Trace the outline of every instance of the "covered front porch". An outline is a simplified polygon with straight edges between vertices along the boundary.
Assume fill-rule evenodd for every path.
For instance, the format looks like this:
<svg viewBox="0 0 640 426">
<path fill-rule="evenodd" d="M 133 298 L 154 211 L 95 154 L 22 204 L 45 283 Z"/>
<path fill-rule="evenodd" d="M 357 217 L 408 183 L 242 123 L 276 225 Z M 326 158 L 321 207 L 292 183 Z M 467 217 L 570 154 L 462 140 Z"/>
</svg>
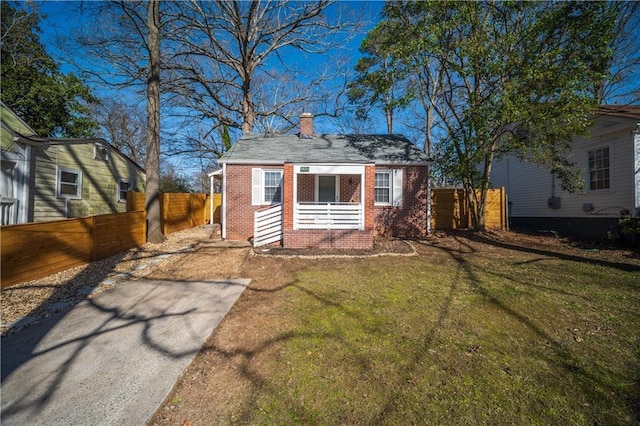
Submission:
<svg viewBox="0 0 640 426">
<path fill-rule="evenodd" d="M 315 247 L 328 248 L 371 248 L 373 244 L 373 182 L 376 167 L 372 164 L 285 164 L 283 178 L 283 246 L 295 248 Z"/>
</svg>

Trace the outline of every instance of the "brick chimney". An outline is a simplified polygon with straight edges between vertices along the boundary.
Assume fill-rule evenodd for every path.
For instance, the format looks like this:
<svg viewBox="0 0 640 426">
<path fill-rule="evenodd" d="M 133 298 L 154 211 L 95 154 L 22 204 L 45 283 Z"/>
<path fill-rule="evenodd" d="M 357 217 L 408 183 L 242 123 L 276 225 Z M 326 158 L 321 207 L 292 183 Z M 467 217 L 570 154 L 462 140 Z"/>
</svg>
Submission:
<svg viewBox="0 0 640 426">
<path fill-rule="evenodd" d="M 300 119 L 300 134 L 299 134 L 301 138 L 307 138 L 313 136 L 314 132 L 313 125 L 313 114 L 306 112 L 301 114 Z"/>
</svg>

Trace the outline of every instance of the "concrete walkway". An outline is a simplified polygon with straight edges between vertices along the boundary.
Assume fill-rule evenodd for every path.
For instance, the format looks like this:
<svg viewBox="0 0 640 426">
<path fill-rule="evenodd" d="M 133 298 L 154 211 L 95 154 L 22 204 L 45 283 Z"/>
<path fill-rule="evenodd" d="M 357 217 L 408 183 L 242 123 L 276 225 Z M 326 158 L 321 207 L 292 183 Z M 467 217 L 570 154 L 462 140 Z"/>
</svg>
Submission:
<svg viewBox="0 0 640 426">
<path fill-rule="evenodd" d="M 75 306 L 70 310 L 56 314 L 11 336 L 2 339 L 1 421 L 3 425 L 143 425 L 149 420 L 169 393 L 181 373 L 194 357 L 249 283 L 241 280 L 185 282 L 165 281 L 127 281 Z"/>
</svg>

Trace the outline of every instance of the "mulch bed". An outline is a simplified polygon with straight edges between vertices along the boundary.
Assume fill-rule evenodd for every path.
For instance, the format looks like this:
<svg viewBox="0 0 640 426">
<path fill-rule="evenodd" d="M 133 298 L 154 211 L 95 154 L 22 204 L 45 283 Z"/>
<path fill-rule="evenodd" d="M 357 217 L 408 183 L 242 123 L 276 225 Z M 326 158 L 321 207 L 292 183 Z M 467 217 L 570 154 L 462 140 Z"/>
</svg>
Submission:
<svg viewBox="0 0 640 426">
<path fill-rule="evenodd" d="M 304 248 L 300 249 L 286 248 L 274 245 L 253 248 L 253 252 L 258 255 L 273 256 L 360 256 L 390 254 L 413 254 L 414 250 L 408 242 L 400 239 L 380 238 L 374 238 L 374 245 L 372 249 L 336 249 L 314 248 Z"/>
</svg>

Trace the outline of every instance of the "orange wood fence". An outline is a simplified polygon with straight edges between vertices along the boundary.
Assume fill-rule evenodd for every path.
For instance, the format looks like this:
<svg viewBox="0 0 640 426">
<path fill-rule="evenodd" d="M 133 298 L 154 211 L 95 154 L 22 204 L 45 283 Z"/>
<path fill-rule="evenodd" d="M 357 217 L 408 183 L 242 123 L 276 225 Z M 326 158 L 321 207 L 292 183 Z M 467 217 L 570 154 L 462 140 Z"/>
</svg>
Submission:
<svg viewBox="0 0 640 426">
<path fill-rule="evenodd" d="M 472 221 L 465 195 L 464 189 L 453 189 L 437 188 L 432 191 L 432 229 L 441 230 L 468 228 L 472 227 Z M 490 189 L 487 195 L 487 201 L 485 209 L 485 224 L 488 229 L 507 229 L 506 210 L 506 193 L 504 188 Z"/>
<path fill-rule="evenodd" d="M 202 194 L 168 193 L 163 193 L 161 196 L 161 219 L 163 232 L 165 235 L 185 229 L 190 228 L 210 222 L 210 195 Z M 129 192 L 127 196 L 127 211 L 145 210 L 145 193 Z M 221 194 L 214 194 L 214 223 L 220 223 L 220 216 Z"/>
<path fill-rule="evenodd" d="M 115 254 L 121 251 L 144 244 L 146 240 L 145 213 L 140 211 L 126 213 L 103 215 L 77 219 L 3 226 L 1 244 L 1 284 L 2 288 L 21 282 L 36 279 Z"/>
<path fill-rule="evenodd" d="M 145 194 L 129 192 L 127 202 L 128 212 L 57 221 L 32 223 L 6 226 L 2 226 L 0 248 L 1 271 L 0 276 L 2 288 L 21 282 L 37 279 L 48 275 L 91 262 L 146 243 L 146 218 L 144 210 Z M 162 194 L 162 227 L 165 235 L 185 229 L 208 223 L 210 216 L 209 196 L 204 194 Z M 214 222 L 220 223 L 220 214 L 221 194 L 214 194 Z"/>
</svg>

